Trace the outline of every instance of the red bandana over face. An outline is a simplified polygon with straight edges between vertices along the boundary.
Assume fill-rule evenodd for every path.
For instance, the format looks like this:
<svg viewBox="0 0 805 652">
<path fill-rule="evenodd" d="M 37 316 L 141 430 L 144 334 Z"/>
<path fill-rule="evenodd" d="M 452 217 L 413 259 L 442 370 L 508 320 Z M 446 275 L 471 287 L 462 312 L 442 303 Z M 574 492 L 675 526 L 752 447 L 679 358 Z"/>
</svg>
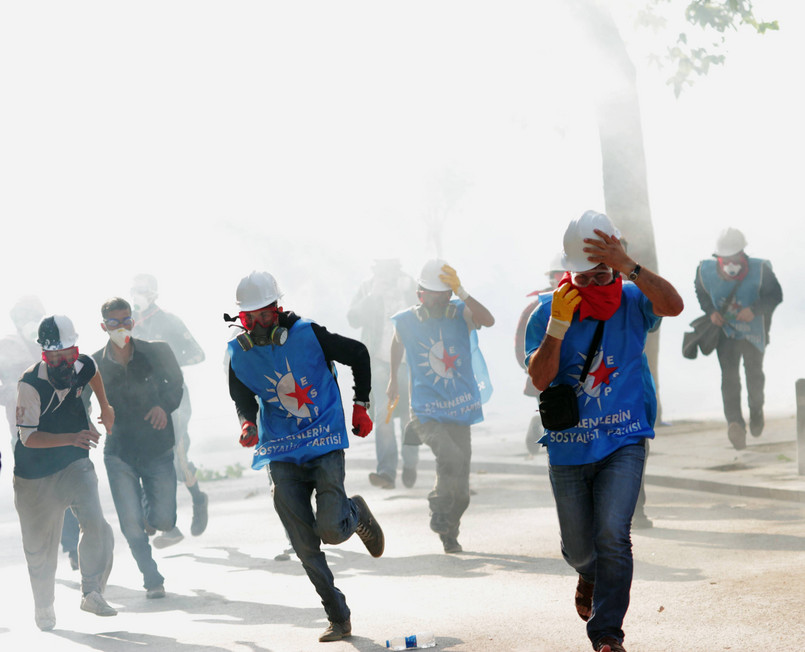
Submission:
<svg viewBox="0 0 805 652">
<path fill-rule="evenodd" d="M 619 274 L 614 282 L 604 286 L 592 285 L 584 287 L 579 287 L 572 284 L 570 272 L 566 272 L 560 281 L 559 286 L 569 282 L 578 291 L 582 299 L 578 307 L 580 320 L 590 317 L 599 320 L 607 320 L 615 313 L 621 303 L 622 285 L 622 279 Z"/>
</svg>

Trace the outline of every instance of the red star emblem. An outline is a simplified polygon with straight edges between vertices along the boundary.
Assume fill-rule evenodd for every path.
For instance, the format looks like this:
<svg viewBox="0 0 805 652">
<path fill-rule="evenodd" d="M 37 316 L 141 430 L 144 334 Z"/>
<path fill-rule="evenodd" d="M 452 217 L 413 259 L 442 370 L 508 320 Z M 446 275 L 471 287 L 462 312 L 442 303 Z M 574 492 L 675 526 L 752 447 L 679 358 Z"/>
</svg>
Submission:
<svg viewBox="0 0 805 652">
<path fill-rule="evenodd" d="M 310 385 L 305 388 L 300 387 L 298 383 L 294 380 L 295 387 L 294 392 L 288 393 L 287 396 L 297 399 L 297 410 L 306 404 L 313 404 L 313 401 L 307 396 L 313 385 Z"/>
<path fill-rule="evenodd" d="M 457 355 L 452 356 L 448 354 L 446 350 L 445 350 L 442 357 L 441 361 L 444 365 L 445 371 L 456 367 L 455 362 L 459 356 Z"/>
<path fill-rule="evenodd" d="M 611 374 L 619 368 L 617 367 L 606 367 L 602 360 L 601 364 L 599 366 L 594 372 L 590 372 L 590 374 L 594 379 L 592 386 L 593 388 L 601 384 L 609 384 Z"/>
</svg>

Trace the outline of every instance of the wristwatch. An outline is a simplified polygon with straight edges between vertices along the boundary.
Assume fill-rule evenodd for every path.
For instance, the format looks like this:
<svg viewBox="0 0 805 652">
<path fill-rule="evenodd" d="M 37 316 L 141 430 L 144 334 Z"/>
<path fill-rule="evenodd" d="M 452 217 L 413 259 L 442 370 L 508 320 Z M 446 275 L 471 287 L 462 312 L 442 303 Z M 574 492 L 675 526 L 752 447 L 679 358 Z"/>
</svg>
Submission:
<svg viewBox="0 0 805 652">
<path fill-rule="evenodd" d="M 370 407 L 370 402 L 368 401 L 364 401 L 354 400 L 352 404 L 363 407 L 368 411 Z"/>
<path fill-rule="evenodd" d="M 634 282 L 638 277 L 642 269 L 642 268 L 640 264 L 636 264 L 634 268 L 629 274 L 628 276 L 629 280 L 630 280 Z"/>
</svg>

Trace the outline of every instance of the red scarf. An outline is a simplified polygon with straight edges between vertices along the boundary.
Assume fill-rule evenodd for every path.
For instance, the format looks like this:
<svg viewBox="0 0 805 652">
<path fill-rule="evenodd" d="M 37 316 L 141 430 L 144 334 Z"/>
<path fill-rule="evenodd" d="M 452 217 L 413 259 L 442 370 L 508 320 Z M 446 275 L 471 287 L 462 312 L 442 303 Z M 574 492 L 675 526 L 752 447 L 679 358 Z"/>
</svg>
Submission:
<svg viewBox="0 0 805 652">
<path fill-rule="evenodd" d="M 622 279 L 619 274 L 614 282 L 605 286 L 589 285 L 585 287 L 579 287 L 572 284 L 570 272 L 566 272 L 560 281 L 559 286 L 570 282 L 583 299 L 577 308 L 579 312 L 579 320 L 589 317 L 599 320 L 608 320 L 616 311 L 621 304 L 622 284 Z"/>
</svg>

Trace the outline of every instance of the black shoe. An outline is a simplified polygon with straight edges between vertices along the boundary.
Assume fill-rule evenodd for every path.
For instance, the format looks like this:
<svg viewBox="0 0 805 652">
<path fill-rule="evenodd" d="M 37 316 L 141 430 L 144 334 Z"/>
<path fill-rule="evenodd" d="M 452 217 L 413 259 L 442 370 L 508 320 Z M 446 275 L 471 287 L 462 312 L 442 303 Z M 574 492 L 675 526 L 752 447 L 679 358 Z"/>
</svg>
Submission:
<svg viewBox="0 0 805 652">
<path fill-rule="evenodd" d="M 746 448 L 746 430 L 744 425 L 737 422 L 729 423 L 728 430 L 728 437 L 733 446 L 737 450 L 742 450 Z"/>
<path fill-rule="evenodd" d="M 369 476 L 370 483 L 374 486 L 380 487 L 384 489 L 393 489 L 395 486 L 395 482 L 389 475 L 385 474 L 374 473 L 370 473 Z"/>
<path fill-rule="evenodd" d="M 750 432 L 753 437 L 759 437 L 762 433 L 765 424 L 764 421 L 764 416 L 762 410 L 760 412 L 750 416 L 750 421 L 749 426 Z"/>
<path fill-rule="evenodd" d="M 648 529 L 653 528 L 653 522 L 647 517 L 645 513 L 641 511 L 642 512 L 637 512 L 633 515 L 632 524 L 632 529 Z"/>
<path fill-rule="evenodd" d="M 330 622 L 328 628 L 320 635 L 319 640 L 321 642 L 331 642 L 340 640 L 347 637 L 351 636 L 351 624 L 350 620 L 346 620 L 346 621 L 339 623 Z"/>
<path fill-rule="evenodd" d="M 208 523 L 208 495 L 200 491 L 198 497 L 194 496 L 193 505 L 193 516 L 191 526 L 191 534 L 194 536 L 200 536 L 205 530 Z"/>
<path fill-rule="evenodd" d="M 358 516 L 359 520 L 356 532 L 370 553 L 374 557 L 380 557 L 383 553 L 385 544 L 383 530 L 373 516 L 365 500 L 360 495 L 356 495 L 351 498 L 358 508 Z"/>
<path fill-rule="evenodd" d="M 441 539 L 443 544 L 444 552 L 448 554 L 454 554 L 461 553 L 463 549 L 456 537 L 447 535 L 441 535 Z"/>
<path fill-rule="evenodd" d="M 402 476 L 402 482 L 406 488 L 411 488 L 415 485 L 417 477 L 417 472 L 416 467 L 403 467 Z"/>
</svg>

